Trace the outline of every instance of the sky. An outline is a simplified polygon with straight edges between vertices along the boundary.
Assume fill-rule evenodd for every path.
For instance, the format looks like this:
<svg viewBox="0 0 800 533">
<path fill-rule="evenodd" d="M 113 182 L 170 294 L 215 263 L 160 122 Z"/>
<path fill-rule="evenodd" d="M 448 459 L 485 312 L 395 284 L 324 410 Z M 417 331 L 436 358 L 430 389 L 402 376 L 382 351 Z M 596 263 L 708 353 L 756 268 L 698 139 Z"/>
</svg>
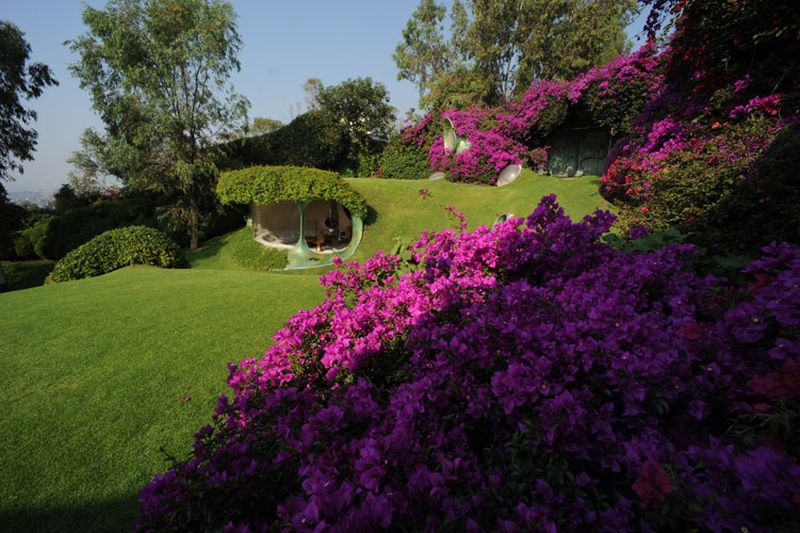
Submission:
<svg viewBox="0 0 800 533">
<path fill-rule="evenodd" d="M 241 69 L 231 81 L 236 90 L 250 101 L 249 117 L 268 117 L 287 122 L 305 110 L 303 85 L 308 78 L 319 78 L 325 86 L 335 85 L 350 78 L 367 77 L 385 84 L 400 118 L 410 108 L 417 107 L 418 93 L 410 81 L 397 81 L 397 70 L 391 56 L 402 37 L 402 31 L 419 0 L 232 0 L 237 17 L 238 32 L 244 44 L 239 55 Z M 27 106 L 38 112 L 38 120 L 32 125 L 39 135 L 34 161 L 23 162 L 24 172 L 11 174 L 16 180 L 4 184 L 8 191 L 54 191 L 67 180 L 71 168 L 67 161 L 73 151 L 78 150 L 80 133 L 89 126 L 102 131 L 102 123 L 92 109 L 88 94 L 69 73 L 68 66 L 79 59 L 63 43 L 85 32 L 81 17 L 84 2 L 76 0 L 0 0 L 0 19 L 12 22 L 22 30 L 31 48 L 31 60 L 49 65 L 59 83 L 58 87 L 47 87 L 40 98 L 28 102 Z M 640 16 L 628 29 L 629 36 L 634 37 L 641 32 L 642 20 Z M 102 9 L 105 1 L 89 0 L 85 4 Z"/>
</svg>

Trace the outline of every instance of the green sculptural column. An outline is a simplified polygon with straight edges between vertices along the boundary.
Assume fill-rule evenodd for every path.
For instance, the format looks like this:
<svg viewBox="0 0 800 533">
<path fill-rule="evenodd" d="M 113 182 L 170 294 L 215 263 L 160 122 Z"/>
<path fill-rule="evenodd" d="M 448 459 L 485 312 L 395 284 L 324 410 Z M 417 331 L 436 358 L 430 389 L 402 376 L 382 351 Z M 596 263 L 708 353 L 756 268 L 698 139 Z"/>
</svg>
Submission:
<svg viewBox="0 0 800 533">
<path fill-rule="evenodd" d="M 304 218 L 306 202 L 297 202 L 300 216 L 300 232 L 298 241 L 289 253 L 289 259 L 297 261 L 303 261 L 311 257 L 311 251 L 307 245 L 304 234 Z"/>
</svg>

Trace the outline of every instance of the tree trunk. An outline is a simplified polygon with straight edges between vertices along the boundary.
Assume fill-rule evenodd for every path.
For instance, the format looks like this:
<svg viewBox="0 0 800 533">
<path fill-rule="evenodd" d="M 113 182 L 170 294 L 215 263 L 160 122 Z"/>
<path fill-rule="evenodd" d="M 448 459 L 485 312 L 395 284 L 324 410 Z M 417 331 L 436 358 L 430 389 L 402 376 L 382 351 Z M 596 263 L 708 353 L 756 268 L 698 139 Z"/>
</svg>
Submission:
<svg viewBox="0 0 800 533">
<path fill-rule="evenodd" d="M 2 266 L 2 264 L 0 264 L 0 293 L 2 293 L 8 291 L 9 289 Z"/>
<path fill-rule="evenodd" d="M 200 217 L 199 212 L 199 207 L 195 198 L 191 193 L 189 199 L 190 205 L 189 218 L 190 250 L 196 250 L 199 246 L 200 231 L 199 224 Z"/>
</svg>

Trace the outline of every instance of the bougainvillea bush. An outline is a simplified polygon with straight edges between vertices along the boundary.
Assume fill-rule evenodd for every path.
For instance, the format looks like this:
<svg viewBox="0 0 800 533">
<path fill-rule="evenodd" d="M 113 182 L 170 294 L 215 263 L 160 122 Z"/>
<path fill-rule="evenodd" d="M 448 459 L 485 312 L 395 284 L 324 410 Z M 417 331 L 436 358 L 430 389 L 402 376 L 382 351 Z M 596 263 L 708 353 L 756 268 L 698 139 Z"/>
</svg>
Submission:
<svg viewBox="0 0 800 533">
<path fill-rule="evenodd" d="M 800 123 L 800 3 L 777 0 L 642 0 L 653 7 L 648 25 L 655 30 L 661 13 L 671 11 L 676 23 L 669 47 L 662 53 L 664 80 L 608 156 L 608 170 L 603 179 L 604 195 L 620 206 L 621 230 L 644 224 L 655 230 L 671 225 L 691 234 L 693 241 L 750 254 L 758 250 L 758 246 L 773 239 L 795 240 L 800 232 L 793 220 L 777 223 L 783 203 L 796 205 L 800 197 L 795 175 L 800 158 L 796 152 L 777 166 L 763 159 L 774 142 L 792 135 Z M 773 223 L 749 224 L 749 231 L 742 231 L 743 215 L 773 210 Z"/>
<path fill-rule="evenodd" d="M 317 308 L 296 314 L 275 336 L 276 344 L 261 357 L 230 366 L 231 395 L 219 398 L 213 423 L 197 433 L 192 457 L 155 478 L 141 491 L 138 530 L 313 531 L 435 530 L 498 531 L 790 530 L 800 519 L 800 438 L 797 431 L 800 387 L 800 247 L 775 243 L 742 272 L 748 283 L 740 285 L 694 271 L 695 249 L 678 243 L 653 252 L 624 252 L 600 241 L 615 217 L 600 211 L 574 224 L 548 196 L 527 219 L 516 218 L 492 227 L 424 234 L 405 259 L 380 253 L 362 265 L 352 263 L 323 277 L 329 297 Z"/>
<path fill-rule="evenodd" d="M 431 170 L 444 172 L 451 181 L 494 184 L 501 170 L 510 164 L 521 164 L 530 150 L 542 150 L 549 134 L 566 120 L 570 113 L 587 116 L 592 124 L 606 128 L 614 135 L 629 133 L 631 121 L 661 86 L 662 78 L 661 59 L 651 42 L 629 56 L 622 56 L 606 65 L 594 68 L 570 81 L 535 80 L 518 101 L 512 102 L 499 109 L 483 108 L 453 109 L 442 112 L 441 119 L 448 118 L 454 124 L 457 134 L 470 142 L 470 148 L 458 154 L 445 149 L 441 135 L 430 142 L 429 157 Z M 530 160 L 530 167 L 543 171 L 541 158 Z M 428 115 L 419 125 L 425 128 L 432 122 Z M 409 143 L 421 140 L 419 135 L 409 136 Z"/>
</svg>

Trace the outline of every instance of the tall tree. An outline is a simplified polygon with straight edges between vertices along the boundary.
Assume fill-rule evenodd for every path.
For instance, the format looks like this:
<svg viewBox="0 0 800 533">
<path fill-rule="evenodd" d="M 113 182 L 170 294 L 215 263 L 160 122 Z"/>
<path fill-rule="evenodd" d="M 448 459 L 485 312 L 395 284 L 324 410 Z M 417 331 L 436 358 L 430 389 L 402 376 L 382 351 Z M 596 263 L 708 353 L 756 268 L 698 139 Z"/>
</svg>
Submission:
<svg viewBox="0 0 800 533">
<path fill-rule="evenodd" d="M 24 104 L 26 100 L 39 97 L 46 86 L 58 85 L 49 67 L 41 63 L 29 63 L 31 48 L 24 38 L 24 33 L 16 26 L 6 21 L 0 21 L 0 200 L 5 199 L 5 191 L 2 182 L 11 179 L 10 172 L 15 170 L 23 172 L 21 161 L 31 160 L 37 141 L 37 131 L 27 126 L 38 117 L 34 110 L 26 108 Z"/>
<path fill-rule="evenodd" d="M 435 110 L 437 105 L 475 100 L 480 95 L 484 104 L 495 105 L 507 102 L 523 91 L 536 79 L 568 79 L 629 50 L 624 30 L 636 10 L 636 0 L 454 0 L 450 14 L 450 40 L 445 42 L 443 26 L 444 8 L 431 0 L 422 0 L 404 32 L 404 39 L 395 52 L 394 58 L 399 71 L 398 78 L 414 81 L 421 93 L 420 103 Z M 418 43 L 409 37 L 423 34 L 433 45 Z M 414 78 L 409 66 L 425 67 L 425 76 L 418 74 Z M 444 92 L 453 90 L 455 95 L 451 98 Z"/>
<path fill-rule="evenodd" d="M 284 126 L 282 122 L 276 119 L 261 117 L 255 117 L 249 131 L 250 135 L 263 135 L 274 131 Z"/>
<path fill-rule="evenodd" d="M 417 86 L 421 100 L 428 89 L 429 83 L 450 70 L 454 58 L 448 42 L 443 37 L 446 8 L 432 0 L 421 0 L 402 33 L 403 41 L 396 47 L 393 58 L 398 68 L 398 80 L 406 79 Z"/>
<path fill-rule="evenodd" d="M 333 116 L 339 123 L 343 124 L 350 138 L 351 147 L 354 155 L 363 150 L 367 149 L 370 138 L 379 137 L 387 137 L 392 127 L 395 109 L 389 104 L 389 93 L 384 85 L 368 77 L 347 80 L 338 85 L 324 88 L 319 92 L 317 99 L 320 110 Z"/>
<path fill-rule="evenodd" d="M 218 173 L 213 161 L 214 144 L 240 131 L 246 123 L 247 100 L 233 91 L 228 79 L 240 67 L 237 56 L 241 46 L 232 5 L 218 0 L 111 0 L 104 9 L 84 8 L 83 20 L 89 31 L 68 44 L 81 58 L 69 69 L 91 93 L 93 105 L 105 123 L 105 150 L 97 152 L 105 159 L 99 166 L 112 172 L 129 186 L 164 193 L 175 201 L 161 212 L 172 227 L 187 231 L 192 248 L 197 247 L 207 216 L 217 208 L 214 187 Z"/>
<path fill-rule="evenodd" d="M 320 79 L 316 78 L 310 78 L 303 84 L 303 89 L 306 95 L 305 97 L 307 108 L 311 110 L 319 108 L 319 95 L 324 89 L 324 85 Z"/>
</svg>

